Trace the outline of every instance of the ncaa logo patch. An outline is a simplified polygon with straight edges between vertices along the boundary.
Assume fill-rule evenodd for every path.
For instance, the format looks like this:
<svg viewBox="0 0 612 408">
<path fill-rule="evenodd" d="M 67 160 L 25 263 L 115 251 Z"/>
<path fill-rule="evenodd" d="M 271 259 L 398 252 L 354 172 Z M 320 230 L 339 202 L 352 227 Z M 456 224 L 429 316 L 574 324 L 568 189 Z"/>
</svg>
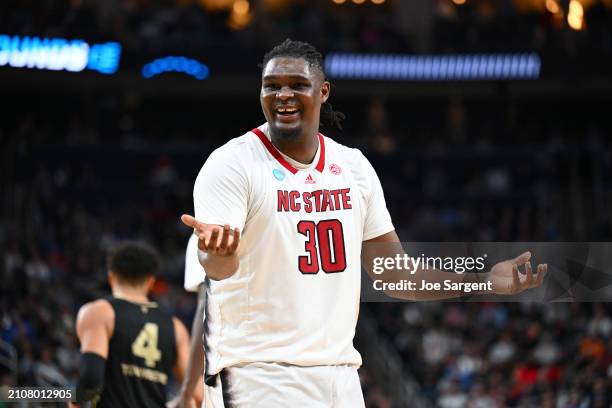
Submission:
<svg viewBox="0 0 612 408">
<path fill-rule="evenodd" d="M 285 172 L 281 169 L 273 169 L 272 174 L 273 172 L 273 176 L 279 181 L 283 181 L 284 180 L 286 176 Z"/>
<path fill-rule="evenodd" d="M 330 172 L 335 175 L 340 175 L 342 172 L 342 170 L 340 166 L 336 164 L 331 164 L 329 167 Z"/>
</svg>

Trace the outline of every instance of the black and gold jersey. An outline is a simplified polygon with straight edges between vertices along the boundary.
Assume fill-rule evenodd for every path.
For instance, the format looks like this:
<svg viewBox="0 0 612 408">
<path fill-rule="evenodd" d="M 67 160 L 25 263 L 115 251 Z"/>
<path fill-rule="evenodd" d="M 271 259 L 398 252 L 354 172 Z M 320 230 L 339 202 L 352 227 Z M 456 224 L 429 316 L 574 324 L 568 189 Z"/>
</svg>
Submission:
<svg viewBox="0 0 612 408">
<path fill-rule="evenodd" d="M 105 373 L 104 387 L 96 407 L 110 407 L 114 408 L 125 407 L 165 407 L 166 399 L 166 388 L 176 360 L 176 343 L 172 316 L 163 310 L 155 303 L 136 303 L 112 297 L 107 297 L 115 312 L 115 321 L 114 330 L 109 343 L 109 351 Z"/>
</svg>

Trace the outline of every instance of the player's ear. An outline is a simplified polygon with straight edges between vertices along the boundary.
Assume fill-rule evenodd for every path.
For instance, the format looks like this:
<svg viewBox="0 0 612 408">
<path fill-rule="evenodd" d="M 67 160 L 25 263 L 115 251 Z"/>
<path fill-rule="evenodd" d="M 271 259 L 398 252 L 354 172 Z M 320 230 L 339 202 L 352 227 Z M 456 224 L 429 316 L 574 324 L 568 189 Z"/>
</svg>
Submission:
<svg viewBox="0 0 612 408">
<path fill-rule="evenodd" d="M 331 86 L 331 85 L 328 81 L 324 81 L 321 86 L 321 91 L 320 89 L 321 95 L 321 104 L 325 103 L 328 99 L 330 94 Z"/>
<path fill-rule="evenodd" d="M 151 291 L 152 290 L 156 280 L 154 276 L 153 276 L 146 278 L 145 285 L 147 293 Z"/>
</svg>

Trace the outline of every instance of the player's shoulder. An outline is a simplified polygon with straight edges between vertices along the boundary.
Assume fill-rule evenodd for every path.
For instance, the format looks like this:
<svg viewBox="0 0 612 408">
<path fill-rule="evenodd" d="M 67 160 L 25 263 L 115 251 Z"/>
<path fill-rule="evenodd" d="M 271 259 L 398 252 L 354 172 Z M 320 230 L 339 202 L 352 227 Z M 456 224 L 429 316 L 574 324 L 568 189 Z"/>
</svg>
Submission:
<svg viewBox="0 0 612 408">
<path fill-rule="evenodd" d="M 115 315 L 114 309 L 108 299 L 102 298 L 87 303 L 81 306 L 77 315 L 77 325 L 101 324 L 111 323 L 114 321 Z"/>
<path fill-rule="evenodd" d="M 224 144 L 214 150 L 209 157 L 208 160 L 242 159 L 237 161 L 236 163 L 240 163 L 246 158 L 253 154 L 253 141 L 256 139 L 251 130 L 237 137 L 231 139 Z"/>
<path fill-rule="evenodd" d="M 112 306 L 110 302 L 107 298 L 101 298 L 84 304 L 79 308 L 79 313 L 88 314 L 102 313 L 103 314 L 114 313 Z"/>
<path fill-rule="evenodd" d="M 215 180 L 223 180 L 230 178 L 237 180 L 249 180 L 250 166 L 256 159 L 255 149 L 253 145 L 253 139 L 257 139 L 251 132 L 247 132 L 242 135 L 232 139 L 216 149 L 206 158 L 196 180 L 194 189 L 199 190 L 198 185 L 210 182 L 211 178 Z"/>
<path fill-rule="evenodd" d="M 327 136 L 324 136 L 325 140 L 326 149 L 331 159 L 339 159 L 350 166 L 355 171 L 360 170 L 363 166 L 364 162 L 368 161 L 360 149 L 347 146 Z"/>
</svg>

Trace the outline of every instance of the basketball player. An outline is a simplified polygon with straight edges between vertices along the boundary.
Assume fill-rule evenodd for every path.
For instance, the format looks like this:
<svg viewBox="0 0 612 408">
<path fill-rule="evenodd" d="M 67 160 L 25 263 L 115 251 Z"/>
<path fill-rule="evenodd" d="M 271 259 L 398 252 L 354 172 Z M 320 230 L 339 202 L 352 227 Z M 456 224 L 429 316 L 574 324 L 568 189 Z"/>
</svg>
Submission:
<svg viewBox="0 0 612 408">
<path fill-rule="evenodd" d="M 164 407 L 166 402 L 166 390 L 170 376 L 174 374 L 180 381 L 184 375 L 188 357 L 189 337 L 186 329 L 180 321 L 159 308 L 157 304 L 148 299 L 147 294 L 154 283 L 154 277 L 160 266 L 157 253 L 150 247 L 140 243 L 127 242 L 118 246 L 108 257 L 108 280 L 112 290 L 112 296 L 91 302 L 81 307 L 77 316 L 76 328 L 81 347 L 81 361 L 76 396 L 77 404 L 93 400 L 96 407 Z"/>
<path fill-rule="evenodd" d="M 225 144 L 210 155 L 199 173 L 194 186 L 195 217 L 183 215 L 182 220 L 198 237 L 199 255 L 207 277 L 208 301 L 205 324 L 206 407 L 365 407 L 357 371 L 362 358 L 352 345 L 359 309 L 362 242 L 397 244 L 399 240 L 387 210 L 380 182 L 373 168 L 360 151 L 346 147 L 319 133 L 321 115 L 336 125 L 343 118 L 329 106 L 330 83 L 325 80 L 322 57 L 310 44 L 287 40 L 264 56 L 260 100 L 266 123 Z M 528 263 L 531 254 L 526 253 L 514 259 L 497 264 L 488 276 L 497 293 L 515 293 L 535 285 L 541 275 L 519 278 L 515 265 Z M 462 281 L 466 277 L 439 271 L 447 279 Z M 428 293 L 418 292 L 417 296 L 427 297 Z"/>
</svg>

